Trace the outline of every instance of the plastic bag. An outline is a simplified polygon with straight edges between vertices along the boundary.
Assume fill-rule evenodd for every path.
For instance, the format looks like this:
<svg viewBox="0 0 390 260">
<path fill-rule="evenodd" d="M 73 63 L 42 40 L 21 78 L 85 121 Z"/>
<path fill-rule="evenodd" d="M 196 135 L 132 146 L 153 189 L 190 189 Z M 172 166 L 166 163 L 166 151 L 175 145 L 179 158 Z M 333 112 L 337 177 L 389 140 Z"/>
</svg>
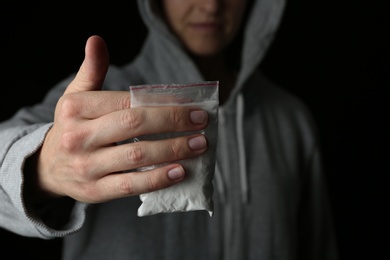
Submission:
<svg viewBox="0 0 390 260">
<path fill-rule="evenodd" d="M 182 164 L 186 172 L 186 178 L 181 182 L 170 187 L 164 189 L 139 195 L 142 203 L 138 209 L 138 217 L 152 215 L 159 213 L 178 212 L 182 212 L 198 210 L 207 210 L 211 217 L 213 214 L 213 187 L 212 180 L 214 176 L 218 128 L 219 86 L 218 81 L 207 81 L 187 84 L 167 84 L 130 86 L 130 101 L 131 107 L 150 106 L 190 106 L 200 108 L 206 110 L 209 115 L 208 126 L 204 129 L 200 131 L 167 133 L 155 135 L 151 135 L 134 138 L 133 141 L 152 140 L 158 140 L 197 133 L 201 133 L 205 135 L 208 141 L 208 150 L 202 155 L 193 158 L 177 161 Z M 162 165 L 150 165 L 136 170 L 143 171 L 148 170 Z"/>
</svg>

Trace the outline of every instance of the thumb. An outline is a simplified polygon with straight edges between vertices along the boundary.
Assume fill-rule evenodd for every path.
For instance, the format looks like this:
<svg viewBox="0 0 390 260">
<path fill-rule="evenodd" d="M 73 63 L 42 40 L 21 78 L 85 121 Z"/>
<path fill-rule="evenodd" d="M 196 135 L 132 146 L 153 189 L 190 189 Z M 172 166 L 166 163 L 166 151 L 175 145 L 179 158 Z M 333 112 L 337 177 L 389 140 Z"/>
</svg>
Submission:
<svg viewBox="0 0 390 260">
<path fill-rule="evenodd" d="M 108 69 L 109 63 L 109 56 L 108 51 L 106 45 L 104 41 L 101 37 L 95 35 L 88 38 L 86 43 L 85 50 L 85 56 L 83 61 L 76 76 L 66 89 L 65 94 L 74 92 L 87 91 L 97 90 L 101 89 L 104 80 Z"/>
</svg>

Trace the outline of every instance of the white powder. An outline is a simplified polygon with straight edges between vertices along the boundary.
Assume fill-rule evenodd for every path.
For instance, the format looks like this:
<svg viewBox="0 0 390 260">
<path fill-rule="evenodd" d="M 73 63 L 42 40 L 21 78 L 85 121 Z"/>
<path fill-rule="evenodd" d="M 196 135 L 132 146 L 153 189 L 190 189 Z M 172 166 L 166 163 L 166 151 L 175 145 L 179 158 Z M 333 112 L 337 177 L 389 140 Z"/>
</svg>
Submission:
<svg viewBox="0 0 390 260">
<path fill-rule="evenodd" d="M 207 128 L 200 131 L 181 133 L 173 133 L 157 135 L 153 135 L 145 137 L 138 137 L 137 140 L 158 140 L 197 133 L 201 133 L 205 135 L 208 141 L 208 150 L 202 155 L 193 158 L 177 161 L 182 164 L 186 172 L 186 178 L 181 182 L 170 187 L 161 190 L 139 195 L 142 203 L 138 210 L 138 216 L 142 216 L 153 215 L 159 213 L 178 212 L 182 212 L 198 210 L 207 210 L 211 217 L 213 214 L 213 187 L 212 180 L 214 176 L 216 153 L 216 147 L 218 128 L 218 108 L 219 104 L 218 95 L 218 83 L 215 81 L 213 87 L 204 83 L 198 83 L 201 85 L 190 84 L 190 93 L 192 96 L 195 86 L 203 95 L 212 93 L 212 96 L 199 97 L 204 100 L 197 102 L 192 102 L 183 104 L 183 96 L 179 94 L 180 104 L 172 103 L 171 99 L 169 103 L 155 103 L 157 98 L 151 97 L 154 105 L 164 105 L 168 106 L 177 105 L 182 105 L 196 107 L 206 110 L 209 115 L 209 122 Z M 185 87 L 179 88 L 175 85 L 174 94 L 178 96 L 178 90 L 182 91 L 188 91 Z M 138 169 L 142 171 L 160 166 L 161 165 L 152 165 Z M 131 93 L 131 98 L 136 98 L 136 91 Z M 141 104 L 134 102 L 131 107 L 140 106 Z M 145 96 L 139 100 L 142 100 L 142 105 L 145 105 Z M 153 92 L 153 86 L 149 89 Z"/>
</svg>

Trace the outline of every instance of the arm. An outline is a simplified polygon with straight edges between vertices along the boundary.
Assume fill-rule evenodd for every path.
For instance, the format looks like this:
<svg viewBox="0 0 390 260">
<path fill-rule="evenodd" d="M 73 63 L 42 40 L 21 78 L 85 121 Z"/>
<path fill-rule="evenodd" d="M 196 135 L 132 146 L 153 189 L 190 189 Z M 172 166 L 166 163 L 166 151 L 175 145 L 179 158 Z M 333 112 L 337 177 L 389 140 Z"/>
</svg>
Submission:
<svg viewBox="0 0 390 260">
<path fill-rule="evenodd" d="M 0 226 L 23 235 L 47 238 L 65 235 L 76 231 L 82 226 L 87 205 L 135 195 L 165 188 L 181 181 L 185 176 L 183 167 L 175 162 L 146 172 L 127 171 L 144 166 L 179 160 L 202 154 L 207 150 L 205 139 L 201 143 L 205 146 L 199 147 L 199 141 L 196 148 L 190 147 L 189 139 L 196 137 L 205 138 L 201 135 L 180 137 L 167 140 L 131 143 L 122 141 L 146 134 L 157 134 L 163 132 L 200 130 L 207 126 L 207 113 L 187 107 L 137 108 L 130 109 L 129 92 L 111 91 L 100 91 L 108 68 L 108 54 L 104 41 L 96 36 L 89 39 L 86 46 L 86 56 L 76 76 L 69 84 L 55 106 L 54 123 L 39 124 L 21 123 L 22 120 L 5 123 L 1 126 L 1 140 L 5 145 L 1 153 L 1 203 Z M 66 211 L 65 218 L 61 218 L 57 210 L 60 204 Z"/>
<path fill-rule="evenodd" d="M 299 250 L 298 259 L 313 259 L 334 260 L 338 259 L 338 252 L 336 235 L 329 195 L 327 183 L 323 169 L 320 152 L 316 146 L 311 152 L 311 155 L 306 165 L 306 179 L 304 180 L 302 194 L 301 192 L 300 214 L 298 226 L 299 230 Z"/>
</svg>

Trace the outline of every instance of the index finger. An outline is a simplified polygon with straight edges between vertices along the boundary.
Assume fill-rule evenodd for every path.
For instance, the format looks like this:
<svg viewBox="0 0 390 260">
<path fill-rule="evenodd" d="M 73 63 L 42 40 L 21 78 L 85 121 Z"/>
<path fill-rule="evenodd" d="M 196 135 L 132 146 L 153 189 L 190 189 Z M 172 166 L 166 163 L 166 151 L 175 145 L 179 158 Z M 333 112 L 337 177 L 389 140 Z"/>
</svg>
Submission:
<svg viewBox="0 0 390 260">
<path fill-rule="evenodd" d="M 67 107 L 68 109 L 71 108 L 73 112 L 78 118 L 85 119 L 95 119 L 103 116 L 110 113 L 121 110 L 130 108 L 130 97 L 128 92 L 124 91 L 87 91 L 85 92 L 77 92 L 68 94 L 62 97 L 61 103 Z"/>
</svg>

